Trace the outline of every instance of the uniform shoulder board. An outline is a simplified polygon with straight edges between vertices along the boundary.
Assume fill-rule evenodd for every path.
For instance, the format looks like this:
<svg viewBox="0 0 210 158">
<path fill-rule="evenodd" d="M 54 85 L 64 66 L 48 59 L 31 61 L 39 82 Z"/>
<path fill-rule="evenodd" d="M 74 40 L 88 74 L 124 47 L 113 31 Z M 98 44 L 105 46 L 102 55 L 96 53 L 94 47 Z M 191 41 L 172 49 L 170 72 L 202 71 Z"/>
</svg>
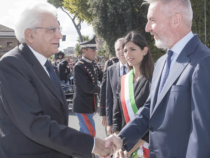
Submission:
<svg viewBox="0 0 210 158">
<path fill-rule="evenodd" d="M 78 61 L 79 63 L 84 64 L 84 62 L 82 61 Z"/>
<path fill-rule="evenodd" d="M 120 60 L 116 57 L 113 57 L 111 60 L 114 62 L 112 63 L 116 63 Z"/>
</svg>

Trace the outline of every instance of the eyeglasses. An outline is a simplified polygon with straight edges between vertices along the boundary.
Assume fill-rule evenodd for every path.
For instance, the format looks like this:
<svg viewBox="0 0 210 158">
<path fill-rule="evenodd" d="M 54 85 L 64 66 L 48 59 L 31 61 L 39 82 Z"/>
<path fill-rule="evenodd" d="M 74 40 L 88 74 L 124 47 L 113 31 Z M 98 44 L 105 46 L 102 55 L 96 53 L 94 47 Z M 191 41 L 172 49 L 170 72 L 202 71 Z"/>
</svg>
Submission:
<svg viewBox="0 0 210 158">
<path fill-rule="evenodd" d="M 47 29 L 49 33 L 53 34 L 59 31 L 60 33 L 62 31 L 62 27 L 51 27 L 47 28 L 43 27 L 36 27 L 32 29 Z"/>
</svg>

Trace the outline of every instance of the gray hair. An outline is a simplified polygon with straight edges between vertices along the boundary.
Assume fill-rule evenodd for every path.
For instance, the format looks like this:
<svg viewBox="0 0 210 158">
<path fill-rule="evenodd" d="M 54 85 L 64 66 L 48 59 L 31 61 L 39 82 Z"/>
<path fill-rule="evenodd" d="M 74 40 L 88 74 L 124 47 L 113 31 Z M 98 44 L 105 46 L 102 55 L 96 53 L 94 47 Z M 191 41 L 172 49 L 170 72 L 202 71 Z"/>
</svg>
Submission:
<svg viewBox="0 0 210 158">
<path fill-rule="evenodd" d="M 170 7 L 163 7 L 165 6 L 161 7 L 161 10 L 167 13 L 166 14 L 166 15 L 171 16 L 172 16 L 177 13 L 181 14 L 183 18 L 183 22 L 188 26 L 191 27 L 192 25 L 193 13 L 190 0 L 144 0 L 146 4 L 147 3 L 150 4 L 154 2 L 159 1 L 161 2 L 165 5 L 170 4 Z"/>
<path fill-rule="evenodd" d="M 42 21 L 43 15 L 44 14 L 51 14 L 57 17 L 57 13 L 56 8 L 52 5 L 48 3 L 40 3 L 42 4 L 38 4 L 30 8 L 29 7 L 22 12 L 16 21 L 15 26 L 15 33 L 16 37 L 19 41 L 19 42 L 23 43 L 27 42 L 25 40 L 25 34 L 24 34 L 26 29 L 31 28 L 37 27 Z"/>
<path fill-rule="evenodd" d="M 124 38 L 121 38 L 117 39 L 114 45 L 116 48 L 116 44 L 119 42 L 123 42 Z"/>
</svg>

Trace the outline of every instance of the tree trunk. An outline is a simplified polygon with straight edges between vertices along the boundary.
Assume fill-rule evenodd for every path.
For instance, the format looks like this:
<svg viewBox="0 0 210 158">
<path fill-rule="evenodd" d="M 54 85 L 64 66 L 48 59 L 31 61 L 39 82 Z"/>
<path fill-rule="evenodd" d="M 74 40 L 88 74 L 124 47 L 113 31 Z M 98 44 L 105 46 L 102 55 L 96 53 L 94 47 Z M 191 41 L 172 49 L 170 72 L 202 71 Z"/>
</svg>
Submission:
<svg viewBox="0 0 210 158">
<path fill-rule="evenodd" d="M 74 26 L 76 29 L 80 39 L 80 42 L 83 42 L 82 36 L 80 30 L 81 30 L 81 26 L 80 23 L 77 25 L 76 26 L 75 19 L 76 18 L 72 18 L 69 14 L 70 13 L 67 13 L 60 5 L 60 7 L 63 11 L 64 12 L 67 14 L 72 21 L 74 25 Z"/>
</svg>

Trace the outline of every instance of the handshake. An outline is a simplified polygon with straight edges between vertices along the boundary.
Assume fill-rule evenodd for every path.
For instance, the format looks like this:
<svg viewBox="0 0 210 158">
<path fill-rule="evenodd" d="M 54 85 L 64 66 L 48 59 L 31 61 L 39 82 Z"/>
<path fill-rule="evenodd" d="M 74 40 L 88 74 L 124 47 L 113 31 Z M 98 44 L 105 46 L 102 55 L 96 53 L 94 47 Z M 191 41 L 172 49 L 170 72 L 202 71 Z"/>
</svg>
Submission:
<svg viewBox="0 0 210 158">
<path fill-rule="evenodd" d="M 112 155 L 118 150 L 122 148 L 122 143 L 123 143 L 121 139 L 115 134 L 113 134 L 111 135 L 103 140 L 104 139 L 96 138 L 95 139 L 95 146 L 93 152 L 94 154 L 99 156 L 101 158 L 111 158 L 110 156 Z"/>
</svg>

